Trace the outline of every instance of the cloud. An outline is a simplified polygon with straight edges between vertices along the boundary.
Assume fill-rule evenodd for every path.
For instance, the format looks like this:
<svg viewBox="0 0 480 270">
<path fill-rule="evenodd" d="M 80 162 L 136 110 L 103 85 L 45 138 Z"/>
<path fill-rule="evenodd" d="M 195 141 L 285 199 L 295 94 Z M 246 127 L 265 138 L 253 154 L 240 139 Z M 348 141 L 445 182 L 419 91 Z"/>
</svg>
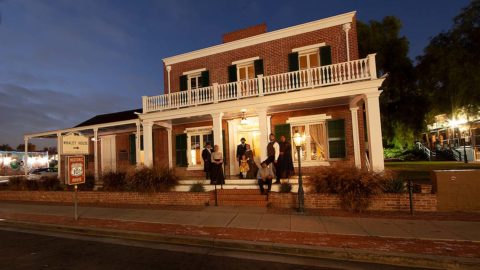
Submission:
<svg viewBox="0 0 480 270">
<path fill-rule="evenodd" d="M 2 140 L 0 144 L 8 143 L 13 146 L 23 142 L 23 134 L 52 130 L 62 129 L 71 127 L 97 114 L 118 111 L 118 107 L 124 107 L 121 109 L 134 109 L 126 106 L 129 102 L 127 98 L 123 97 L 116 97 L 101 95 L 86 97 L 81 96 L 48 89 L 31 89 L 16 85 L 0 83 L 0 106 L 1 110 L 0 125 L 0 137 Z"/>
</svg>

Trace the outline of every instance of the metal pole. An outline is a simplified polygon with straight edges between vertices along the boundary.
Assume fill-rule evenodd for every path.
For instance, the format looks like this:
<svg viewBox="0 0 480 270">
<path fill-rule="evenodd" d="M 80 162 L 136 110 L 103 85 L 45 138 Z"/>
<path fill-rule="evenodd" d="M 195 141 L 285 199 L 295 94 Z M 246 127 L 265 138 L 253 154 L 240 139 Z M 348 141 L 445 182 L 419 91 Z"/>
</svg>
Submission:
<svg viewBox="0 0 480 270">
<path fill-rule="evenodd" d="M 75 220 L 78 220 L 78 211 L 77 194 L 78 187 L 76 184 L 74 187 L 74 209 L 75 207 L 74 212 L 75 212 L 74 214 Z"/>
<path fill-rule="evenodd" d="M 466 139 L 464 139 L 464 146 L 463 144 L 464 148 L 463 146 L 464 150 L 464 163 L 468 163 L 468 160 L 466 150 Z"/>
<path fill-rule="evenodd" d="M 303 183 L 301 171 L 301 161 L 300 150 L 300 146 L 297 146 L 297 150 L 298 166 L 299 176 L 298 180 L 299 186 L 298 191 L 299 209 L 297 210 L 301 213 L 304 213 L 304 196 Z"/>
<path fill-rule="evenodd" d="M 218 206 L 217 189 L 216 180 L 215 183 L 215 206 Z"/>
<path fill-rule="evenodd" d="M 412 180 L 408 180 L 409 197 L 410 205 L 410 214 L 413 215 L 413 182 Z"/>
</svg>

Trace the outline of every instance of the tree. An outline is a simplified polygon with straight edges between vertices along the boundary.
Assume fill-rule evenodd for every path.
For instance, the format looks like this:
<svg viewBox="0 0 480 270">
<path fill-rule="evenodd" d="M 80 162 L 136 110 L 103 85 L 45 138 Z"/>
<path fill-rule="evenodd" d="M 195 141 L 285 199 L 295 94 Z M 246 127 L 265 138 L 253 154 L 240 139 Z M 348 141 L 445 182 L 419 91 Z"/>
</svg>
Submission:
<svg viewBox="0 0 480 270">
<path fill-rule="evenodd" d="M 391 145 L 402 147 L 406 144 L 413 142 L 413 135 L 421 131 L 424 125 L 424 119 L 426 99 L 423 94 L 419 90 L 416 84 L 415 70 L 411 60 L 408 56 L 409 47 L 409 43 L 406 37 L 400 36 L 400 32 L 402 25 L 398 18 L 391 16 L 387 16 L 381 22 L 377 21 L 371 21 L 367 24 L 360 22 L 357 25 L 360 58 L 372 53 L 376 53 L 376 63 L 379 77 L 388 73 L 388 75 L 381 88 L 384 91 L 380 97 L 380 105 L 382 113 L 382 131 L 386 146 Z"/>
<path fill-rule="evenodd" d="M 32 144 L 33 143 L 28 143 L 28 151 L 36 151 L 36 145 Z M 25 144 L 19 144 L 16 149 L 18 151 L 24 151 L 25 149 Z"/>
<path fill-rule="evenodd" d="M 0 151 L 13 151 L 13 149 L 10 145 L 6 144 L 2 144 L 4 145 L 0 145 Z"/>
<path fill-rule="evenodd" d="M 442 113 L 454 113 L 461 108 L 477 108 L 480 103 L 480 52 L 479 48 L 480 40 L 480 0 L 472 0 L 470 5 L 463 9 L 460 14 L 454 18 L 453 26 L 449 31 L 443 32 L 432 38 L 429 44 L 424 50 L 424 55 L 418 57 L 417 71 L 419 78 L 419 85 L 424 92 L 428 94 L 430 117 Z"/>
</svg>

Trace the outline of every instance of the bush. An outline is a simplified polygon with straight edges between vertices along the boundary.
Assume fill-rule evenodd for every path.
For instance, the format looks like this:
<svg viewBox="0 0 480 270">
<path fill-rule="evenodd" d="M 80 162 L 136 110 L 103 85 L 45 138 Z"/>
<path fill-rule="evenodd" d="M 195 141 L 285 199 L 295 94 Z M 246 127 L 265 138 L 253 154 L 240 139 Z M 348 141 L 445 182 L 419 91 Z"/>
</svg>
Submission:
<svg viewBox="0 0 480 270">
<path fill-rule="evenodd" d="M 38 184 L 38 189 L 48 191 L 57 191 L 62 190 L 64 189 L 60 182 L 60 180 L 56 177 L 58 176 L 43 176 L 39 179 Z M 35 181 L 28 181 L 31 182 L 37 182 Z"/>
<path fill-rule="evenodd" d="M 288 182 L 281 182 L 279 189 L 279 192 L 282 193 L 290 193 L 292 189 L 292 184 L 291 184 Z"/>
<path fill-rule="evenodd" d="M 161 169 L 147 167 L 143 167 L 136 170 L 129 174 L 127 179 L 129 190 L 133 191 L 144 192 L 165 192 L 171 190 L 178 183 L 178 179 L 173 170 L 166 168 L 159 168 Z"/>
<path fill-rule="evenodd" d="M 127 189 L 126 172 L 116 171 L 118 172 L 110 171 L 110 172 L 103 173 L 101 177 L 103 184 L 103 190 L 106 191 L 123 191 Z"/>
<path fill-rule="evenodd" d="M 405 185 L 404 181 L 398 178 L 393 178 L 389 179 L 386 179 L 381 182 L 381 186 L 384 193 L 404 193 L 405 191 Z"/>
<path fill-rule="evenodd" d="M 205 192 L 205 188 L 203 184 L 201 183 L 195 183 L 191 185 L 189 191 L 192 192 Z"/>
<path fill-rule="evenodd" d="M 84 191 L 90 191 L 94 189 L 95 185 L 95 178 L 94 174 L 90 173 L 87 173 L 85 177 L 85 183 L 78 186 L 78 189 Z"/>
<path fill-rule="evenodd" d="M 25 176 L 14 176 L 9 178 L 9 189 L 12 190 L 26 190 L 26 182 L 27 180 Z"/>
<path fill-rule="evenodd" d="M 390 174 L 370 172 L 366 170 L 362 170 L 352 166 L 338 165 L 323 167 L 316 169 L 316 171 L 308 177 L 307 186 L 310 191 L 318 193 L 328 193 L 339 194 L 341 201 L 341 207 L 346 210 L 351 211 L 360 212 L 367 209 L 370 204 L 370 198 L 375 195 L 381 192 L 381 182 L 391 177 Z"/>
</svg>

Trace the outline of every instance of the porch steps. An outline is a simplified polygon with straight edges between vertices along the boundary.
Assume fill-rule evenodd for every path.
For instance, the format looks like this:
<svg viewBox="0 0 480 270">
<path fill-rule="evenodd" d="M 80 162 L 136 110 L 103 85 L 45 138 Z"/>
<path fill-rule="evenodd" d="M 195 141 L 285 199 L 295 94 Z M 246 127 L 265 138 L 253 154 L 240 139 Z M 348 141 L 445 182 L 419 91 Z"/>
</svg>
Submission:
<svg viewBox="0 0 480 270">
<path fill-rule="evenodd" d="M 249 206 L 266 207 L 268 203 L 268 199 L 267 195 L 261 195 L 257 186 L 257 189 L 217 189 L 217 199 L 218 205 L 231 206 Z M 215 192 L 211 192 L 211 198 L 213 202 L 215 199 Z"/>
<path fill-rule="evenodd" d="M 254 194 L 259 194 L 259 188 L 256 179 L 241 179 L 243 180 L 235 179 L 226 179 L 223 188 L 224 191 L 229 190 L 253 190 Z M 210 180 L 179 180 L 179 184 L 175 187 L 175 191 L 189 191 L 192 184 L 201 183 L 204 187 L 206 191 L 212 191 L 216 188 L 214 185 L 210 185 Z M 288 181 L 292 184 L 292 192 L 296 192 L 298 188 L 298 178 L 293 178 Z M 279 191 L 279 185 L 273 184 L 272 187 L 272 191 L 277 192 Z M 220 189 L 222 187 L 219 185 L 217 185 L 217 189 Z"/>
</svg>

